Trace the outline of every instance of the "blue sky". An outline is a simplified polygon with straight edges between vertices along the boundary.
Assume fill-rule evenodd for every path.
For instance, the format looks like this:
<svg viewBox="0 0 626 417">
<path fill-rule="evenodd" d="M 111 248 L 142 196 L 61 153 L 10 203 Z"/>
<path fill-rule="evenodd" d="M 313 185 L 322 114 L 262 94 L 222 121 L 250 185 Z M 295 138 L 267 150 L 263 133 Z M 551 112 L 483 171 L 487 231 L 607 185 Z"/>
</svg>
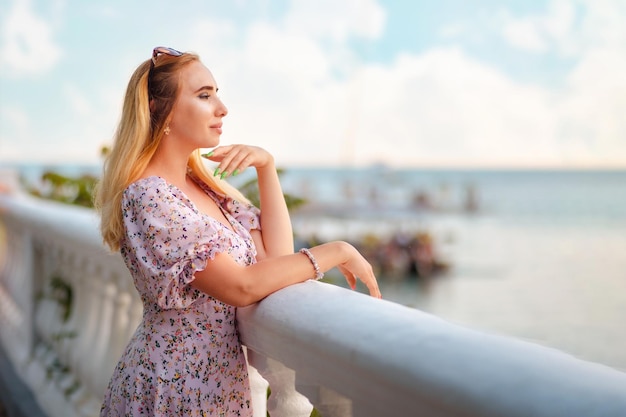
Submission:
<svg viewBox="0 0 626 417">
<path fill-rule="evenodd" d="M 362 0 L 276 1 L 264 0 L 212 1 L 152 1 L 0 0 L 0 161 L 98 162 L 100 147 L 111 143 L 128 77 L 141 61 L 149 58 L 153 46 L 162 45 L 199 53 L 204 63 L 212 70 L 230 112 L 225 120 L 222 143 L 253 143 L 271 150 L 281 166 L 355 166 L 381 163 L 399 167 L 472 167 L 595 168 L 626 167 L 626 6 L 624 0 L 476 0 L 404 1 Z"/>
</svg>

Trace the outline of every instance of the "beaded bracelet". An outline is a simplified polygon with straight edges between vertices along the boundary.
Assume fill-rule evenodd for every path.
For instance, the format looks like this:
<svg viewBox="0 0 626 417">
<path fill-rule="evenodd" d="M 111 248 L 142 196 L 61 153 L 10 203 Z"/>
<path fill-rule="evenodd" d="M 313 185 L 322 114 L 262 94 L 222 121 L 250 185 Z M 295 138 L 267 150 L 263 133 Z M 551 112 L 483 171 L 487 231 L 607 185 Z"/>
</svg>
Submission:
<svg viewBox="0 0 626 417">
<path fill-rule="evenodd" d="M 324 277 L 324 273 L 322 272 L 321 271 L 319 266 L 316 260 L 311 252 L 306 248 L 303 248 L 299 251 L 304 254 L 308 257 L 314 268 L 315 274 L 315 275 L 314 279 L 318 281 L 322 279 Z"/>
</svg>

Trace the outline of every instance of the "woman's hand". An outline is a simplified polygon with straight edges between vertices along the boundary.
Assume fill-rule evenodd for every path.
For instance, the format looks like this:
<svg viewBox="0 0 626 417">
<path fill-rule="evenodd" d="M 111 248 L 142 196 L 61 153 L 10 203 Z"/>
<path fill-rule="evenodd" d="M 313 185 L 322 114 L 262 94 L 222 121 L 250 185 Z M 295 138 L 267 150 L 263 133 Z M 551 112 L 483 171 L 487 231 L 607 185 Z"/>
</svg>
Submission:
<svg viewBox="0 0 626 417">
<path fill-rule="evenodd" d="M 239 144 L 235 145 L 217 147 L 211 152 L 202 156 L 212 161 L 220 163 L 214 171 L 214 176 L 220 175 L 221 179 L 239 174 L 249 167 L 256 168 L 259 202 L 259 207 L 263 213 L 260 219 L 261 226 L 260 230 L 251 232 L 257 251 L 257 260 L 269 257 L 275 257 L 290 254 L 294 252 L 293 232 L 288 210 L 280 183 L 273 156 L 269 152 L 259 147 Z"/>
<path fill-rule="evenodd" d="M 372 267 L 369 263 L 353 246 L 349 245 L 350 247 L 349 256 L 348 260 L 336 266 L 344 276 L 350 286 L 354 290 L 356 287 L 357 278 L 361 280 L 367 287 L 371 296 L 378 298 L 382 298 Z"/>
<path fill-rule="evenodd" d="M 218 166 L 214 172 L 214 176 L 220 175 L 222 179 L 232 175 L 236 175 L 242 172 L 247 168 L 252 166 L 258 169 L 274 165 L 274 157 L 268 152 L 262 148 L 254 146 L 244 145 L 239 144 L 233 145 L 217 147 L 210 152 L 201 156 L 215 162 L 219 162 Z"/>
</svg>

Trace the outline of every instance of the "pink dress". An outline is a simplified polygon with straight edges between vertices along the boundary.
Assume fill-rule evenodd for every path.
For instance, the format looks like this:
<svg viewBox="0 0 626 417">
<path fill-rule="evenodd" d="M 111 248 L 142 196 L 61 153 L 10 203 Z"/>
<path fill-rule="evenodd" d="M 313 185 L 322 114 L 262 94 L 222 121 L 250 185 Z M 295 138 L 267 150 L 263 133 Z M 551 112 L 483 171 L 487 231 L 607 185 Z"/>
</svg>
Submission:
<svg viewBox="0 0 626 417">
<path fill-rule="evenodd" d="M 121 245 L 121 252 L 143 302 L 143 320 L 136 330 L 115 370 L 106 392 L 100 415 L 109 417 L 140 416 L 252 416 L 251 400 L 246 363 L 236 326 L 236 308 L 221 302 L 191 287 L 195 272 L 204 269 L 206 262 L 220 252 L 226 252 L 241 265 L 250 265 L 256 261 L 256 252 L 249 230 L 259 227 L 259 209 L 239 203 L 203 187 L 222 209 L 236 233 L 215 219 L 199 212 L 183 192 L 160 177 L 153 176 L 136 181 L 125 190 L 123 198 L 123 220 L 127 235 Z"/>
</svg>

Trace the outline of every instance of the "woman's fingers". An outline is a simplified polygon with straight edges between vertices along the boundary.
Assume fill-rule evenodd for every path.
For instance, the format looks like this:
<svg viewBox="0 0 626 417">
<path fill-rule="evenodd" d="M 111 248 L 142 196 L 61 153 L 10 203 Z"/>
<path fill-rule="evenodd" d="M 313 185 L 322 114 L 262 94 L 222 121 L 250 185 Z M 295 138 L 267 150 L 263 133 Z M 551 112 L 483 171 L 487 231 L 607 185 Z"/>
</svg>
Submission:
<svg viewBox="0 0 626 417">
<path fill-rule="evenodd" d="M 382 297 L 380 292 L 376 278 L 370 265 L 368 263 L 368 267 L 366 271 L 363 275 L 359 277 L 364 284 L 365 284 L 368 289 L 371 296 L 378 298 Z"/>
<path fill-rule="evenodd" d="M 382 295 L 379 289 L 376 279 L 372 276 L 371 279 L 366 278 L 366 279 L 361 278 L 361 281 L 365 284 L 368 289 L 369 293 L 372 297 L 378 298 L 382 298 Z M 355 289 L 356 285 L 356 284 L 351 288 Z"/>
<path fill-rule="evenodd" d="M 237 171 L 237 173 L 241 172 L 246 169 L 248 165 L 246 161 L 249 157 L 249 153 L 247 149 L 239 147 L 233 147 L 229 152 L 225 154 L 222 160 L 219 165 L 217 174 L 221 175 L 222 179 L 226 176 L 231 175 Z"/>
<path fill-rule="evenodd" d="M 353 291 L 356 287 L 356 283 L 357 279 L 355 275 L 350 271 L 346 268 L 340 265 L 337 267 L 344 276 L 350 287 Z"/>
<path fill-rule="evenodd" d="M 216 148 L 211 152 L 202 156 L 206 158 L 219 163 L 218 167 L 214 170 L 214 175 L 224 178 L 230 175 L 236 175 L 242 172 L 250 166 L 254 166 L 258 167 L 267 163 L 269 154 L 262 148 L 244 145 L 230 145 Z"/>
<path fill-rule="evenodd" d="M 369 264 L 367 264 L 362 274 L 358 274 L 354 272 L 349 269 L 344 265 L 338 265 L 337 267 L 346 279 L 350 287 L 354 290 L 356 286 L 357 277 L 365 284 L 369 291 L 370 295 L 376 298 L 382 298 L 382 296 L 378 286 L 377 281 Z"/>
</svg>

